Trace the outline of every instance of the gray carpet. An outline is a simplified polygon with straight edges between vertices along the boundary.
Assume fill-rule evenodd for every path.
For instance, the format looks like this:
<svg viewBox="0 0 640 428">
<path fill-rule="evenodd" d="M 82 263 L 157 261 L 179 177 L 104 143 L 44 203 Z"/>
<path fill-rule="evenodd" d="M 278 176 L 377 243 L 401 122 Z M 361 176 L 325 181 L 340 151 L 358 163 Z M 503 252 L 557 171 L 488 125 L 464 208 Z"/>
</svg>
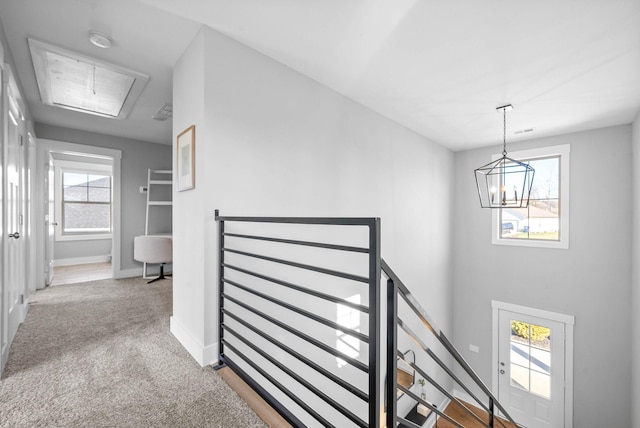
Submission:
<svg viewBox="0 0 640 428">
<path fill-rule="evenodd" d="M 0 427 L 262 427 L 266 426 L 210 367 L 201 368 L 169 332 L 169 318 L 172 312 L 172 283 L 170 279 L 147 285 L 145 280 L 137 279 L 107 280 L 50 287 L 34 294 L 26 322 L 21 325 L 11 348 L 9 358 L 0 383 Z"/>
</svg>

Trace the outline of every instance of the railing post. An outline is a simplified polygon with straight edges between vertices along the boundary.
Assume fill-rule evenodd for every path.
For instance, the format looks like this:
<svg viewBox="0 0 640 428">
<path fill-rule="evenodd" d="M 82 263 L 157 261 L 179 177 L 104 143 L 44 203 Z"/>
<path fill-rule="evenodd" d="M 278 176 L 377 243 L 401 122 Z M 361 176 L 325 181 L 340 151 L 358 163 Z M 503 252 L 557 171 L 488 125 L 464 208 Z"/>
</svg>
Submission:
<svg viewBox="0 0 640 428">
<path fill-rule="evenodd" d="M 492 397 L 489 397 L 489 426 L 492 428 L 494 427 L 494 401 Z"/>
<path fill-rule="evenodd" d="M 374 218 L 369 224 L 369 342 L 369 427 L 374 428 L 378 428 L 382 427 L 382 420 L 381 416 L 384 409 L 384 404 L 381 380 L 381 344 L 379 339 L 381 331 L 380 325 L 381 319 L 381 292 L 380 288 L 381 266 L 380 241 L 380 218 Z"/>
<path fill-rule="evenodd" d="M 224 364 L 222 357 L 224 353 L 223 339 L 224 329 L 223 327 L 224 323 L 224 314 L 223 310 L 224 304 L 224 280 L 223 282 L 224 274 L 224 220 L 219 219 L 219 210 L 215 209 L 215 217 L 218 222 L 218 261 L 219 259 L 218 268 L 218 285 L 219 289 L 218 298 L 218 328 L 219 364 Z"/>
<path fill-rule="evenodd" d="M 397 291 L 393 280 L 387 279 L 387 329 L 386 364 L 387 368 L 386 409 L 386 427 L 396 427 L 397 405 L 397 359 L 396 355 L 397 351 Z"/>
</svg>

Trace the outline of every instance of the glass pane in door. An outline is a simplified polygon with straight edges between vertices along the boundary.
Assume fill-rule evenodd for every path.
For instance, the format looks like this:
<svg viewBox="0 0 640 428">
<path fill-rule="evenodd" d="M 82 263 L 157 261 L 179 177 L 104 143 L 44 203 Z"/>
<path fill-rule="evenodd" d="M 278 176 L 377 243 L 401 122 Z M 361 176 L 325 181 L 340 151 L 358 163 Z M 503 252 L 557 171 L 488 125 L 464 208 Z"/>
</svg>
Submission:
<svg viewBox="0 0 640 428">
<path fill-rule="evenodd" d="M 511 386 L 516 387 L 547 399 L 551 399 L 551 329 L 548 327 L 532 324 L 517 320 L 511 320 L 510 359 Z"/>
</svg>

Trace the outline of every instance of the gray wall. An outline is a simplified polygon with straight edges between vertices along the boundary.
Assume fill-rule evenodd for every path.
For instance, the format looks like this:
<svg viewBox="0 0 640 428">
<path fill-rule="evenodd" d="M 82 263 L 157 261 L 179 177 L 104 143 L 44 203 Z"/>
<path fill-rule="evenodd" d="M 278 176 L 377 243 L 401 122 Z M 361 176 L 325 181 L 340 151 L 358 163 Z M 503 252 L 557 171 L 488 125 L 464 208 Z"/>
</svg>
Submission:
<svg viewBox="0 0 640 428">
<path fill-rule="evenodd" d="M 121 229 L 120 233 L 121 241 L 121 270 L 140 268 L 142 264 L 133 260 L 133 242 L 135 236 L 144 234 L 146 195 L 139 192 L 139 186 L 147 186 L 147 169 L 171 169 L 172 150 L 170 146 L 110 136 L 38 123 L 36 123 L 36 135 L 41 138 L 113 149 L 122 150 L 121 171 Z"/>
<path fill-rule="evenodd" d="M 455 343 L 486 383 L 491 386 L 492 299 L 566 314 L 575 316 L 574 367 L 574 427 L 629 427 L 631 411 L 631 382 L 629 374 L 631 367 L 630 297 L 631 269 L 631 127 L 627 125 L 512 144 L 507 149 L 514 150 L 563 144 L 571 144 L 570 211 L 570 248 L 566 250 L 491 245 L 491 210 L 483 210 L 479 206 L 473 174 L 475 168 L 489 161 L 491 155 L 502 151 L 498 146 L 456 153 L 456 185 L 454 247 L 454 293 L 453 306 Z M 480 345 L 480 353 L 469 353 L 469 344 Z"/>
<path fill-rule="evenodd" d="M 632 272 L 632 316 L 631 333 L 633 350 L 632 351 L 632 404 L 634 402 L 632 419 L 633 423 L 633 428 L 640 428 L 640 386 L 640 113 L 633 124 L 632 133 L 633 169 L 633 223 Z"/>
<path fill-rule="evenodd" d="M 112 244 L 111 239 L 104 239 L 100 240 L 89 240 L 67 241 L 56 241 L 54 247 L 54 252 L 55 260 L 64 262 L 65 259 L 72 259 L 92 257 L 105 256 L 111 255 L 111 248 Z"/>
</svg>

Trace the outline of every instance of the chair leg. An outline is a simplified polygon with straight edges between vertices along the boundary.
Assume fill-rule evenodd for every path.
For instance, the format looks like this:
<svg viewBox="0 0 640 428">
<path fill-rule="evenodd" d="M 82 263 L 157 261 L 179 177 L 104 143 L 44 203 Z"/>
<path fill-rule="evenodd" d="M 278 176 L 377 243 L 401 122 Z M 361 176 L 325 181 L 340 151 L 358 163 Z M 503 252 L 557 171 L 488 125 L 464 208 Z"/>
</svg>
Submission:
<svg viewBox="0 0 640 428">
<path fill-rule="evenodd" d="M 149 284 L 159 280 L 165 279 L 164 270 L 164 263 L 163 263 L 161 264 L 160 265 L 160 273 L 158 277 L 151 280 L 146 283 Z"/>
</svg>

